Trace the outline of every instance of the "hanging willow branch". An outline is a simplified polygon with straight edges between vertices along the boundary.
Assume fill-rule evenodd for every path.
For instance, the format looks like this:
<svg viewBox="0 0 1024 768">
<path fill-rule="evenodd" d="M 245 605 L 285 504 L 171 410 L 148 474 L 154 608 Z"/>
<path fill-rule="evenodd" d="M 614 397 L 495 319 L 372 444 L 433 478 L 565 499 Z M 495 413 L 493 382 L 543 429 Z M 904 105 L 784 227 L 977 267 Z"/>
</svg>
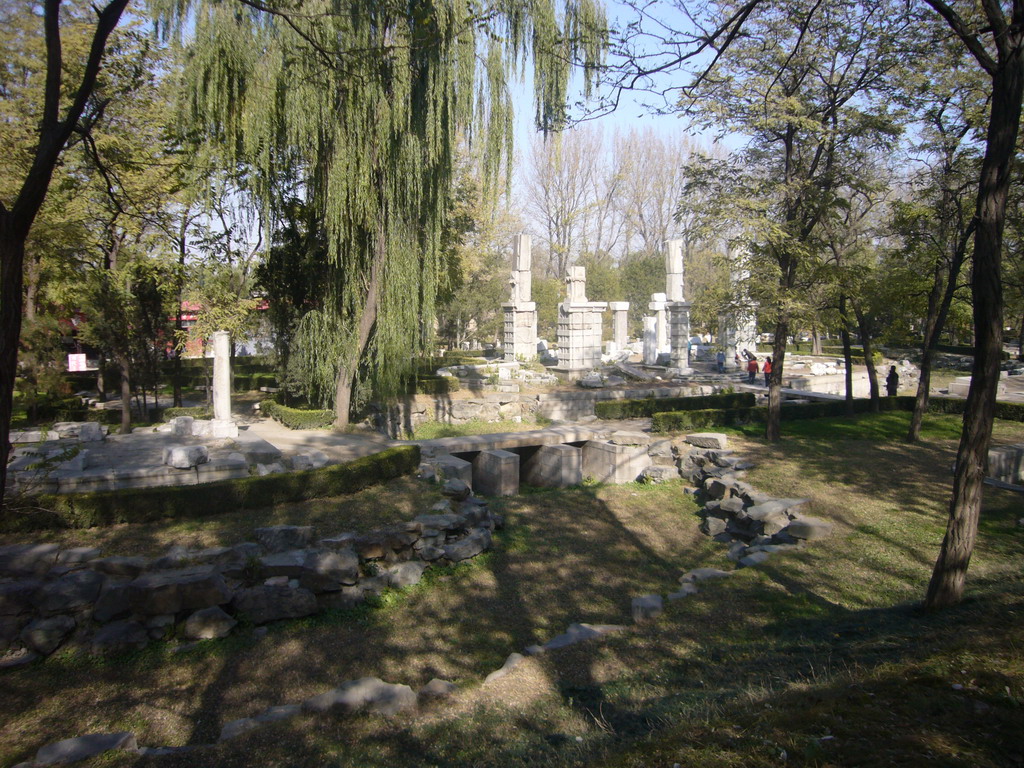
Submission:
<svg viewBox="0 0 1024 768">
<path fill-rule="evenodd" d="M 320 212 L 329 244 L 318 311 L 302 321 L 300 348 L 311 392 L 330 393 L 328 381 L 354 342 L 353 328 L 367 302 L 368 277 L 375 263 L 381 278 L 373 333 L 360 361 L 363 373 L 378 396 L 396 393 L 413 360 L 430 343 L 457 147 L 460 140 L 481 136 L 488 184 L 511 159 L 513 121 L 507 88 L 508 74 L 533 57 L 538 125 L 550 131 L 564 123 L 568 81 L 574 61 L 583 64 L 587 84 L 604 51 L 605 17 L 593 0 L 576 0 L 558 7 L 551 1 L 478 3 L 465 0 L 253 0 L 245 3 L 164 0 L 156 9 L 164 29 L 192 31 L 186 60 L 183 114 L 195 135 L 205 136 L 231 167 L 246 167 L 257 195 L 269 204 L 282 197 L 274 188 L 283 175 L 301 174 L 309 202 Z"/>
</svg>

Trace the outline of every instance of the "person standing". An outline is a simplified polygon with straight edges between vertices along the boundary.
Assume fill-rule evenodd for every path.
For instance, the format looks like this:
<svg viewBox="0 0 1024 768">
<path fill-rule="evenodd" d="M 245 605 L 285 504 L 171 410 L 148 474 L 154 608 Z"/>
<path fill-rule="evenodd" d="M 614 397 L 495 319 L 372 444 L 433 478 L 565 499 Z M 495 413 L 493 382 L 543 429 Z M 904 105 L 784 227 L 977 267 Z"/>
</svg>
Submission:
<svg viewBox="0 0 1024 768">
<path fill-rule="evenodd" d="M 893 397 L 897 395 L 899 384 L 899 377 L 895 366 L 891 366 L 888 374 L 886 378 L 886 387 L 888 397 Z"/>
<path fill-rule="evenodd" d="M 716 354 L 716 359 L 717 371 L 719 374 L 724 373 L 725 367 L 725 351 L 720 348 Z"/>
<path fill-rule="evenodd" d="M 762 369 L 764 376 L 764 383 L 765 387 L 770 387 L 770 375 L 772 371 L 772 359 L 769 355 L 763 365 Z"/>
<path fill-rule="evenodd" d="M 757 374 L 759 370 L 759 366 L 755 355 L 751 355 L 747 364 L 748 382 L 749 386 L 755 383 Z"/>
</svg>

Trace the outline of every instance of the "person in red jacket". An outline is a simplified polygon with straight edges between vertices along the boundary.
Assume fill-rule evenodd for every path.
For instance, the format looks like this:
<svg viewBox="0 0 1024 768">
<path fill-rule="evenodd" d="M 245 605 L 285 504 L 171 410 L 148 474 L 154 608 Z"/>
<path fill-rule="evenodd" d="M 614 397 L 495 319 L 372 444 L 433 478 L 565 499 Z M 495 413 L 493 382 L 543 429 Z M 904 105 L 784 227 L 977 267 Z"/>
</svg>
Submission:
<svg viewBox="0 0 1024 768">
<path fill-rule="evenodd" d="M 764 383 L 766 387 L 769 387 L 769 383 L 770 375 L 772 371 L 772 359 L 769 355 L 766 359 L 765 363 L 763 364 L 762 371 L 764 375 Z"/>
<path fill-rule="evenodd" d="M 755 355 L 751 355 L 747 364 L 748 384 L 753 385 L 755 382 L 757 374 L 759 370 L 759 366 Z"/>
</svg>

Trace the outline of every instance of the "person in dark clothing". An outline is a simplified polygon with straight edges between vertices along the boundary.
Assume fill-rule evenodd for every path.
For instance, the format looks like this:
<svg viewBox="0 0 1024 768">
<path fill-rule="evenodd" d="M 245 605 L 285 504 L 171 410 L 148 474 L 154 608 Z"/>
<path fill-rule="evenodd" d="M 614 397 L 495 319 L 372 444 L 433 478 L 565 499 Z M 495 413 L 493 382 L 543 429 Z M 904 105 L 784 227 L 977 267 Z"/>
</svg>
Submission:
<svg viewBox="0 0 1024 768">
<path fill-rule="evenodd" d="M 748 380 L 748 384 L 752 385 L 755 383 L 757 374 L 759 370 L 759 367 L 756 356 L 751 355 L 747 364 Z"/>
<path fill-rule="evenodd" d="M 897 395 L 899 384 L 899 377 L 895 366 L 891 366 L 888 374 L 886 378 L 886 388 L 888 396 L 893 397 Z"/>
<path fill-rule="evenodd" d="M 763 364 L 762 371 L 764 375 L 764 383 L 765 387 L 770 387 L 770 375 L 772 371 L 772 359 L 769 355 L 766 359 L 765 363 Z"/>
</svg>

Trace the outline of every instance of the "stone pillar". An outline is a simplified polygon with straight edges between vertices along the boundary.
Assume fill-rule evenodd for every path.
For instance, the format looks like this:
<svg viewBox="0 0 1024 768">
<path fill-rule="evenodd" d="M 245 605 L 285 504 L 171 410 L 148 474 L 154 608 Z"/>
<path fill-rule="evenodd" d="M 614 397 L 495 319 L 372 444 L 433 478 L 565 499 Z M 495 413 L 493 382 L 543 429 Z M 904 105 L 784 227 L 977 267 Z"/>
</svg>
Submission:
<svg viewBox="0 0 1024 768">
<path fill-rule="evenodd" d="M 473 487 L 476 493 L 489 496 L 506 496 L 518 494 L 520 475 L 520 457 L 515 453 L 500 449 L 481 451 L 473 461 Z"/>
<path fill-rule="evenodd" d="M 230 402 L 231 386 L 230 353 L 230 334 L 226 331 L 216 331 L 213 335 L 214 360 L 213 383 L 213 393 L 214 419 L 211 424 L 211 435 L 216 438 L 229 437 L 237 437 L 238 430 L 232 419 Z"/>
<path fill-rule="evenodd" d="M 628 318 L 629 302 L 609 302 L 608 306 L 612 313 L 612 321 L 613 341 L 618 349 L 624 349 L 628 343 Z"/>
<path fill-rule="evenodd" d="M 651 295 L 651 301 L 649 304 L 649 310 L 653 312 L 656 320 L 656 337 L 657 349 L 659 353 L 669 351 L 668 342 L 668 331 L 666 311 L 667 309 L 667 296 L 663 293 L 656 293 Z"/>
<path fill-rule="evenodd" d="M 669 302 L 685 302 L 684 285 L 683 242 L 680 238 L 666 241 L 665 246 L 666 268 L 666 297 Z"/>
<path fill-rule="evenodd" d="M 647 365 L 655 365 L 658 356 L 657 339 L 657 318 L 652 316 L 645 316 L 643 319 L 643 362 Z"/>
<path fill-rule="evenodd" d="M 667 317 L 669 354 L 671 367 L 678 368 L 684 373 L 691 372 L 689 356 L 690 328 L 689 303 L 685 299 L 684 262 L 683 255 L 683 241 L 678 238 L 665 242 L 666 270 L 666 300 L 665 308 Z"/>
<path fill-rule="evenodd" d="M 742 357 L 744 349 L 753 354 L 757 354 L 757 331 L 756 306 L 750 298 L 746 285 L 751 275 L 745 266 L 746 253 L 740 248 L 734 248 L 730 256 L 733 266 L 730 273 L 730 280 L 734 301 L 734 309 L 719 316 L 719 341 L 725 348 L 727 368 L 736 368 L 735 355 L 739 353 L 741 360 L 740 367 L 744 368 Z"/>
<path fill-rule="evenodd" d="M 607 307 L 606 302 L 589 302 L 585 294 L 585 267 L 570 267 L 566 278 L 567 288 L 567 299 L 559 305 L 558 329 L 559 363 L 555 370 L 570 373 L 591 370 L 601 364 L 602 346 L 602 313 Z"/>
<path fill-rule="evenodd" d="M 692 372 L 689 354 L 690 332 L 690 303 L 683 301 L 667 303 L 670 349 L 670 366 L 678 369 L 684 374 Z"/>
<path fill-rule="evenodd" d="M 532 300 L 532 266 L 531 239 L 529 235 L 519 233 L 513 242 L 514 264 L 510 280 L 511 295 L 510 301 L 502 304 L 504 319 L 504 357 L 505 361 L 532 360 L 537 357 L 537 319 L 536 304 Z"/>
</svg>

